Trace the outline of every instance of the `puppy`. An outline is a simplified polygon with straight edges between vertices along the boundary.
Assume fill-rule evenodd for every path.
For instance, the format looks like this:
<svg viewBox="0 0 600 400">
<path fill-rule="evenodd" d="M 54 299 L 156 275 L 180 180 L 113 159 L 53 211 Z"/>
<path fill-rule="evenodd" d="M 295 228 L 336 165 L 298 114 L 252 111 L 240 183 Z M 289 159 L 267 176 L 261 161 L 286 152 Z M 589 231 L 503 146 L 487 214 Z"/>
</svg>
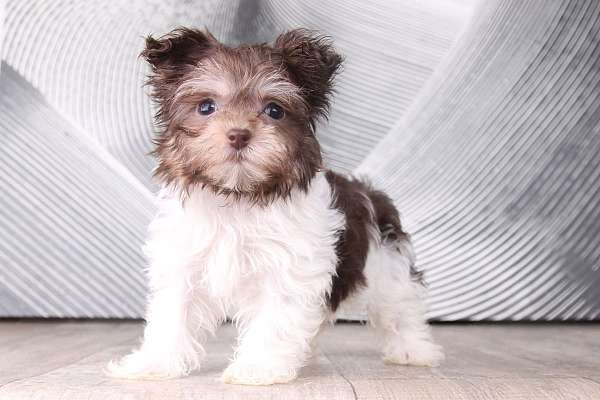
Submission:
<svg viewBox="0 0 600 400">
<path fill-rule="evenodd" d="M 234 358 L 221 377 L 225 383 L 262 385 L 292 381 L 311 353 L 312 344 L 323 323 L 333 319 L 340 304 L 359 291 L 368 298 L 369 320 L 382 337 L 384 359 L 390 363 L 434 366 L 443 358 L 441 348 L 433 343 L 425 317 L 424 290 L 420 275 L 414 268 L 414 255 L 408 235 L 402 229 L 398 213 L 389 197 L 365 183 L 324 169 L 315 130 L 317 121 L 327 115 L 333 80 L 342 62 L 328 38 L 300 29 L 280 35 L 272 46 L 264 44 L 226 47 L 207 32 L 182 27 L 158 39 L 148 37 L 142 55 L 153 69 L 149 81 L 159 108 L 157 120 L 161 128 L 154 153 L 159 159 L 155 175 L 164 186 L 158 196 L 159 213 L 150 226 L 145 251 L 150 263 L 148 272 L 150 290 L 143 341 L 139 349 L 107 367 L 111 377 L 153 379 L 181 377 L 200 367 L 206 338 L 230 315 L 240 332 Z"/>
</svg>

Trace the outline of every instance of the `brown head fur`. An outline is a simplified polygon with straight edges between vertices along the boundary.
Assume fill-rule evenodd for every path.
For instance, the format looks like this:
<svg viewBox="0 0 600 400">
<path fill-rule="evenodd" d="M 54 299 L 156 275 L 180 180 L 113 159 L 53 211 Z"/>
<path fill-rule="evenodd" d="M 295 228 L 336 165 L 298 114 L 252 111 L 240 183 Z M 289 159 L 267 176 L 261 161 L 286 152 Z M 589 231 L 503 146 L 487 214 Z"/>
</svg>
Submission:
<svg viewBox="0 0 600 400">
<path fill-rule="evenodd" d="M 328 38 L 300 29 L 280 35 L 272 46 L 266 44 L 248 45 L 232 48 L 219 43 L 210 33 L 192 29 L 180 28 L 158 39 L 148 37 L 142 55 L 152 67 L 152 73 L 148 82 L 153 88 L 153 96 L 159 107 L 156 119 L 161 128 L 154 153 L 160 160 L 154 175 L 165 184 L 177 186 L 185 194 L 197 186 L 208 188 L 217 193 L 250 200 L 257 203 L 266 203 L 278 197 L 286 197 L 293 188 L 306 189 L 315 173 L 321 168 L 321 154 L 314 130 L 317 119 L 327 115 L 333 80 L 343 60 L 333 49 Z M 250 140 L 241 150 L 231 146 L 228 132 L 246 131 Z M 266 105 L 274 103 L 284 110 L 283 119 L 273 119 L 264 112 Z M 215 105 L 215 111 L 206 116 L 198 112 L 198 105 L 209 100 Z"/>
</svg>

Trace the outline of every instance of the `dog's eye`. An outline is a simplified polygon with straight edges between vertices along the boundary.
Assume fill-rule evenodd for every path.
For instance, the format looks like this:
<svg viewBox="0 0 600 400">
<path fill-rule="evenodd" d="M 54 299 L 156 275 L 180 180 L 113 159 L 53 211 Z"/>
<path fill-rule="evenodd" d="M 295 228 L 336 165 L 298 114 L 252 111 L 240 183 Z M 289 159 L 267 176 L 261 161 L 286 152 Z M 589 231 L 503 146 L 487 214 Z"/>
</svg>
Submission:
<svg viewBox="0 0 600 400">
<path fill-rule="evenodd" d="M 209 99 L 202 101 L 198 106 L 198 112 L 202 115 L 209 115 L 216 111 L 216 105 L 213 99 Z"/>
<path fill-rule="evenodd" d="M 277 120 L 281 119 L 284 115 L 284 111 L 282 107 L 275 103 L 271 102 L 265 107 L 264 112 L 267 115 L 271 118 Z"/>
</svg>

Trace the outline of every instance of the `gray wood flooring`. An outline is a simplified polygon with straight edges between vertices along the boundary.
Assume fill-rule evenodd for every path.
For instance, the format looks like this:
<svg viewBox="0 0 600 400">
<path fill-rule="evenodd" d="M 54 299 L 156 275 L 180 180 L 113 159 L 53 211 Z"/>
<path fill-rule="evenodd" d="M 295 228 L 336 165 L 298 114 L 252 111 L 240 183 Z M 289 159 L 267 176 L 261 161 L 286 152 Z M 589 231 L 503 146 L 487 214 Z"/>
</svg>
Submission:
<svg viewBox="0 0 600 400">
<path fill-rule="evenodd" d="M 137 343 L 143 325 L 137 322 L 0 322 L 0 399 L 63 399 L 308 399 L 600 399 L 600 325 L 531 325 L 434 325 L 434 334 L 446 350 L 447 361 L 440 367 L 434 369 L 385 365 L 381 362 L 372 333 L 361 324 L 341 323 L 326 330 L 320 338 L 318 352 L 311 364 L 303 370 L 298 380 L 293 383 L 268 387 L 233 386 L 220 383 L 218 377 L 230 358 L 235 329 L 226 324 L 209 343 L 209 353 L 202 370 L 186 378 L 169 381 L 120 381 L 105 377 L 101 371 L 107 361 L 125 353 Z"/>
</svg>

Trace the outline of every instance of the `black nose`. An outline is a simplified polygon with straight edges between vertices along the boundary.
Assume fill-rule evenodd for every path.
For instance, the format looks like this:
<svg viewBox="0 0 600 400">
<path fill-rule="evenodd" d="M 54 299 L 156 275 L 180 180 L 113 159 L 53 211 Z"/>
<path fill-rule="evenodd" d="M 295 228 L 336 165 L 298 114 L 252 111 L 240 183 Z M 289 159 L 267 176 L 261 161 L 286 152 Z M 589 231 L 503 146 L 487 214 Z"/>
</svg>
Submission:
<svg viewBox="0 0 600 400">
<path fill-rule="evenodd" d="M 238 150 L 242 149 L 249 143 L 251 136 L 250 130 L 244 129 L 232 129 L 227 133 L 227 137 L 231 146 Z"/>
</svg>

